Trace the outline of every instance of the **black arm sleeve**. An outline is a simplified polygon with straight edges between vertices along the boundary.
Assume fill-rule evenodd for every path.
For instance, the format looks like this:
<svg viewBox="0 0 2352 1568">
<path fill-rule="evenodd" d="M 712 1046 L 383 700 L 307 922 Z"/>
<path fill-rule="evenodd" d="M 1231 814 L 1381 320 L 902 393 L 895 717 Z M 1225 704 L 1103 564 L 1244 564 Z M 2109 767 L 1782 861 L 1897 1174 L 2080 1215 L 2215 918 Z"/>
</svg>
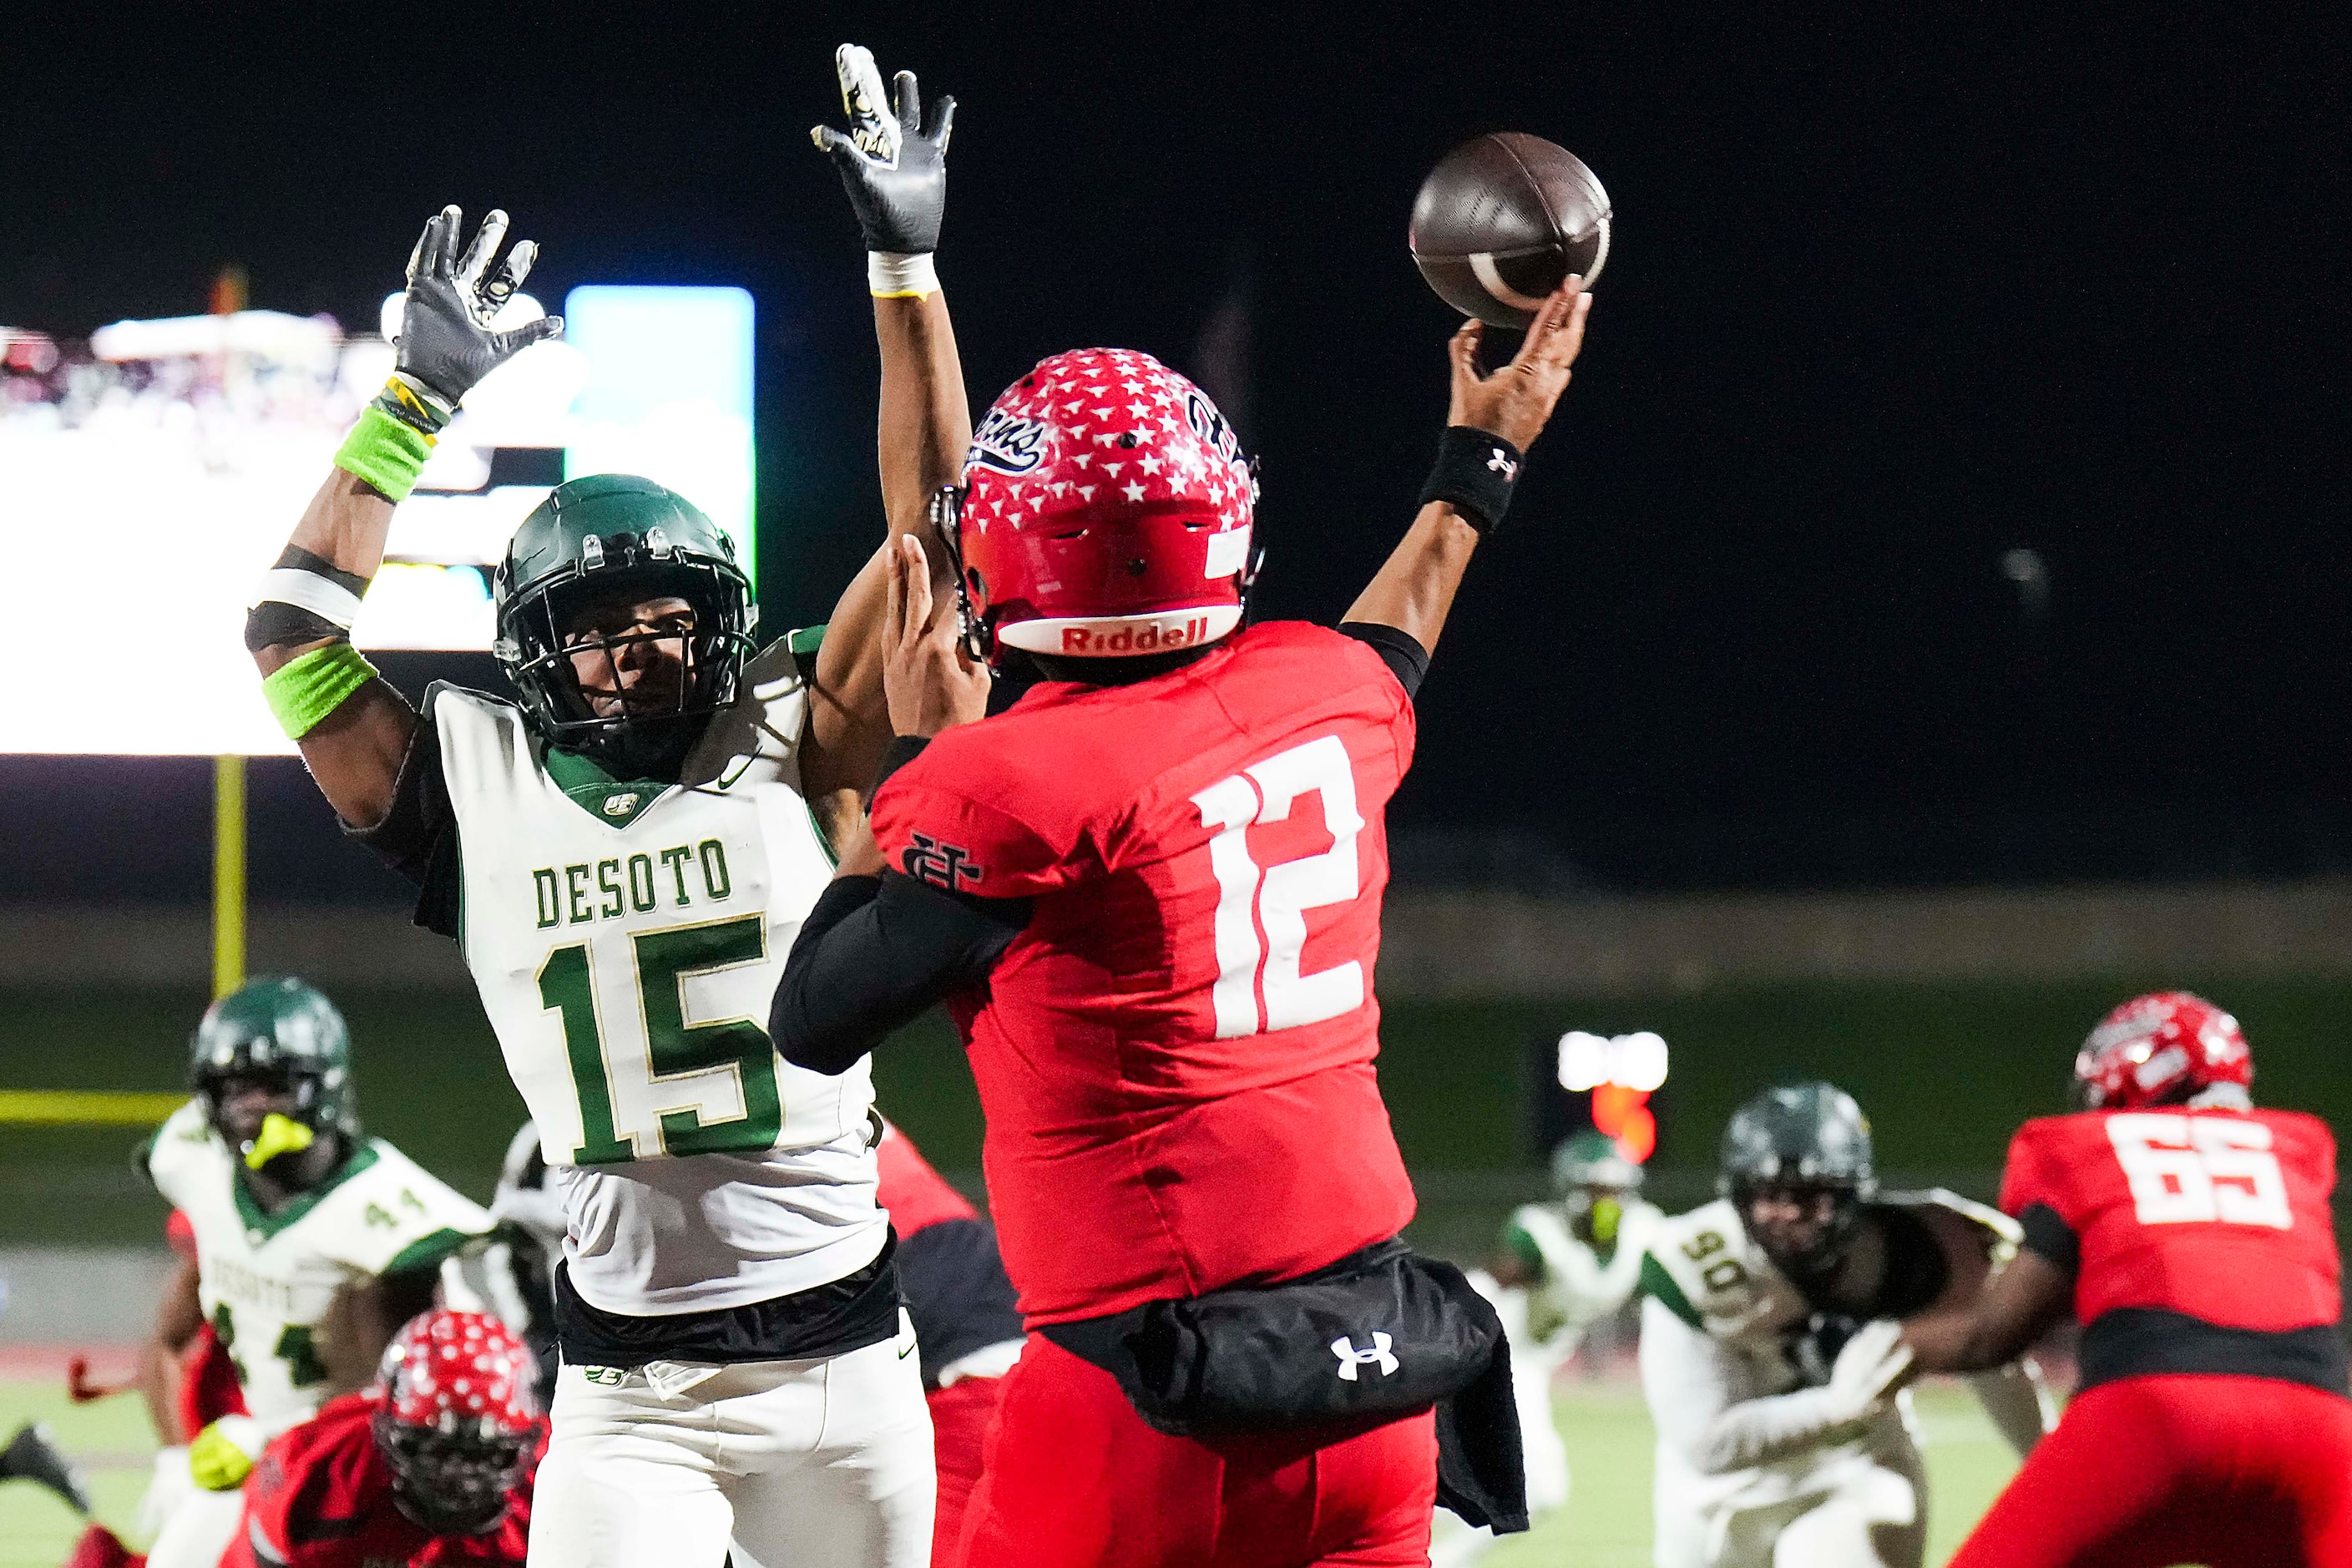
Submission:
<svg viewBox="0 0 2352 1568">
<path fill-rule="evenodd" d="M 392 805 L 382 822 L 365 829 L 344 827 L 345 834 L 376 852 L 392 868 L 420 886 L 415 923 L 453 940 L 459 936 L 459 865 L 457 824 L 443 770 L 438 734 L 429 711 L 421 717 L 396 780 Z"/>
<path fill-rule="evenodd" d="M 946 996 L 982 981 L 1030 920 L 1030 900 L 986 900 L 947 891 L 887 869 L 879 878 L 845 877 L 834 880 L 803 923 L 772 1006 L 771 1033 L 778 1051 L 790 1062 L 830 1076 L 845 1071 L 893 1031 Z"/>
<path fill-rule="evenodd" d="M 2018 1219 L 2022 1231 L 2021 1247 L 2037 1254 L 2071 1279 L 2079 1272 L 2080 1246 L 2078 1238 L 2062 1216 L 2047 1204 L 2036 1203 L 2028 1205 Z"/>
<path fill-rule="evenodd" d="M 1431 654 L 1412 637 L 1400 629 L 1381 623 L 1348 622 L 1337 626 L 1338 632 L 1368 644 L 1376 651 L 1400 680 L 1409 699 L 1414 698 L 1431 662 Z"/>
</svg>

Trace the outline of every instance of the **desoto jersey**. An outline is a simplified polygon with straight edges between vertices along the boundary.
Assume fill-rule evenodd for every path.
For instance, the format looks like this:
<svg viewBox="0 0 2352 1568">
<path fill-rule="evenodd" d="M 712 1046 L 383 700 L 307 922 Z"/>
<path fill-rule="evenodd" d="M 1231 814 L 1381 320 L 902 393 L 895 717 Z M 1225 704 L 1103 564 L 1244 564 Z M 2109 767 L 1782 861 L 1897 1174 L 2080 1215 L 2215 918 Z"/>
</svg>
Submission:
<svg viewBox="0 0 2352 1568">
<path fill-rule="evenodd" d="M 945 731 L 877 792 L 874 834 L 893 867 L 960 893 L 1034 900 L 1032 916 L 980 989 L 950 1002 L 966 1038 L 987 1121 L 984 1168 L 1006 1263 L 1031 1325 L 1108 1314 L 1150 1300 L 1295 1277 L 1402 1229 L 1413 1200 L 1374 1077 L 1378 1016 L 1373 981 L 1386 860 L 1383 810 L 1410 763 L 1415 730 L 1406 691 L 1370 646 L 1327 627 L 1272 622 L 1239 633 L 1191 665 L 1129 686 L 1040 683 L 1003 715 Z"/>
<path fill-rule="evenodd" d="M 365 1140 L 328 1180 L 272 1213 L 263 1213 L 252 1195 L 236 1154 L 212 1129 L 199 1102 L 191 1100 L 159 1129 L 147 1155 L 149 1173 L 161 1194 L 188 1217 L 195 1239 L 201 1304 L 222 1348 L 233 1358 L 247 1411 L 270 1434 L 309 1418 L 328 1390 L 321 1343 L 337 1294 L 388 1275 L 437 1268 L 447 1256 L 492 1227 L 491 1216 L 380 1139 Z"/>
<path fill-rule="evenodd" d="M 801 921 L 833 875 L 832 860 L 802 794 L 798 762 L 809 690 L 790 639 L 774 644 L 748 665 L 738 705 L 712 720 L 675 784 L 610 780 L 580 757 L 547 749 L 511 703 L 442 685 L 427 700 L 457 827 L 463 895 L 460 943 L 514 1083 L 525 1100 L 566 1208 L 568 1276 L 582 1298 L 603 1311 L 644 1316 L 729 1309 L 811 1289 L 866 1267 L 885 1244 L 867 1121 L 873 1093 L 867 1063 L 830 1078 L 783 1063 L 762 1025 Z"/>
<path fill-rule="evenodd" d="M 1608 1258 L 1575 1235 L 1564 1212 L 1555 1204 L 1528 1204 L 1513 1212 L 1506 1230 L 1506 1243 L 1536 1268 L 1537 1279 L 1527 1289 L 1528 1345 L 1523 1351 L 1556 1364 L 1567 1361 L 1587 1327 L 1620 1309 L 1633 1295 L 1639 1282 L 1642 1260 L 1664 1216 L 1654 1205 L 1637 1200 L 1625 1205 Z"/>
<path fill-rule="evenodd" d="M 2085 1385 L 2136 1373 L 2236 1373 L 2284 1377 L 2342 1392 L 2345 1383 L 2338 1257 L 2329 1201 L 2335 1180 L 2335 1142 L 2325 1122 L 2300 1112 L 2216 1109 L 2085 1112 L 2028 1121 L 2013 1138 L 2003 1181 L 2001 1206 L 2022 1222 L 2027 1245 L 2073 1271 L 2076 1316 L 2084 1327 L 2082 1358 Z"/>
</svg>

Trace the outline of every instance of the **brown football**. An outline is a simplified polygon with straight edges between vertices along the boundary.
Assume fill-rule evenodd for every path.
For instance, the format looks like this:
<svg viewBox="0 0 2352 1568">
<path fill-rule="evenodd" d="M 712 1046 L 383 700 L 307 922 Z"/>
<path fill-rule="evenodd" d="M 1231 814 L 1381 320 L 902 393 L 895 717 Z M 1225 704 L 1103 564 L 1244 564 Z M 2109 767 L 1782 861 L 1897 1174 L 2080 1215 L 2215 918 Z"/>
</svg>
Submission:
<svg viewBox="0 0 2352 1568">
<path fill-rule="evenodd" d="M 1413 205 L 1408 242 L 1416 263 L 1430 286 L 1454 309 L 1496 326 L 1525 326 L 1543 300 L 1570 273 L 1581 274 L 1588 288 L 1599 278 L 1608 256 L 1612 222 L 1609 196 L 1585 163 L 1555 143 L 1520 132 L 1482 134 L 1448 153 L 1424 179 Z"/>
</svg>

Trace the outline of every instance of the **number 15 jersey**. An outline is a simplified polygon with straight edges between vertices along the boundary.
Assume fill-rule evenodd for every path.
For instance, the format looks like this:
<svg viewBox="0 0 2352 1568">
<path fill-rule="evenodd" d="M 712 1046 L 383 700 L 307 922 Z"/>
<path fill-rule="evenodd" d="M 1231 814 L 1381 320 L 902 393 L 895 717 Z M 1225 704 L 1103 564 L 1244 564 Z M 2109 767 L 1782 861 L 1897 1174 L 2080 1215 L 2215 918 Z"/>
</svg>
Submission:
<svg viewBox="0 0 2352 1568">
<path fill-rule="evenodd" d="M 875 836 L 894 868 L 961 894 L 1034 901 L 1032 916 L 981 987 L 950 1003 L 966 1039 L 986 1119 L 985 1173 L 1003 1256 L 1031 1325 L 1114 1313 L 1144 1301 L 1296 1277 L 1399 1231 L 1412 1214 L 1412 1196 L 1375 1081 L 1378 1012 L 1373 985 L 1387 862 L 1382 813 L 1410 763 L 1414 732 L 1410 698 L 1378 652 L 1354 637 L 1310 625 L 1277 622 L 1247 628 L 1190 666 L 1127 686 L 1041 683 L 1004 714 L 944 732 L 877 792 Z"/>
<path fill-rule="evenodd" d="M 512 704 L 445 685 L 433 689 L 426 707 L 458 836 L 461 945 L 512 1079 L 537 1125 L 565 1203 L 568 1277 L 582 1298 L 604 1311 L 646 1317 L 730 1309 L 814 1288 L 862 1268 L 882 1250 L 888 1223 L 876 1203 L 866 1063 L 835 1079 L 784 1064 L 761 1024 L 800 923 L 832 876 L 832 863 L 802 795 L 797 761 L 808 692 L 791 643 L 777 642 L 748 666 L 739 703 L 713 718 L 677 783 L 613 781 L 579 758 L 544 747 Z"/>
</svg>

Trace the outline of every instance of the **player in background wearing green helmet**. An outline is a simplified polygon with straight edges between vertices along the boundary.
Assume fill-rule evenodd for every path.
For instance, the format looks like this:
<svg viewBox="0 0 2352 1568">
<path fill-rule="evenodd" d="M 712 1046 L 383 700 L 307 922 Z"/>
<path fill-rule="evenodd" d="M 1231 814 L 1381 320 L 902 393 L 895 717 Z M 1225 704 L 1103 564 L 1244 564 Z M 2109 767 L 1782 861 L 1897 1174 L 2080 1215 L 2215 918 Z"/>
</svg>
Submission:
<svg viewBox="0 0 2352 1568">
<path fill-rule="evenodd" d="M 636 476 L 593 475 L 562 484 L 519 527 L 494 577 L 499 656 L 516 689 L 513 700 L 438 685 L 414 705 L 352 649 L 349 632 L 400 503 L 457 406 L 486 374 L 561 325 L 500 318 L 536 256 L 527 241 L 499 260 L 508 218 L 493 211 L 467 244 L 456 207 L 431 219 L 412 257 L 394 377 L 354 427 L 249 615 L 247 636 L 273 708 L 346 827 L 420 883 L 419 922 L 458 940 L 564 1207 L 567 1241 L 551 1285 L 562 1363 L 533 1524 L 532 1560 L 576 1568 L 719 1562 L 732 1538 L 737 1562 L 910 1567 L 928 1561 L 935 1479 L 920 1367 L 901 1315 L 888 1220 L 877 1204 L 869 1073 L 826 1077 L 782 1062 L 762 1026 L 801 921 L 832 878 L 832 849 L 856 828 L 895 731 L 882 682 L 893 562 L 900 539 L 927 531 L 930 498 L 959 475 L 971 435 L 961 369 L 935 272 L 952 101 L 921 106 L 912 75 L 899 77 L 894 112 L 869 54 L 845 45 L 835 60 L 850 129 L 820 131 L 859 220 L 881 361 L 880 465 L 887 526 L 825 627 L 759 643 L 751 585 L 729 539 L 686 498 Z M 715 1422 L 741 1436 L 719 1452 L 708 1436 Z M 934 602 L 951 615 L 952 577 L 940 576 Z"/>
<path fill-rule="evenodd" d="M 1506 1224 L 1498 1251 L 1486 1268 L 1470 1270 L 1469 1280 L 1494 1303 L 1509 1338 L 1530 1518 L 1560 1509 L 1570 1500 L 1570 1482 L 1566 1449 L 1553 1421 L 1551 1394 L 1556 1374 L 1576 1353 L 1588 1330 L 1622 1307 L 1636 1292 L 1642 1258 L 1663 1215 L 1639 1195 L 1644 1172 L 1605 1133 L 1588 1128 L 1561 1142 L 1552 1152 L 1553 1200 L 1517 1207 Z M 1490 1530 L 1469 1527 L 1446 1510 L 1436 1512 L 1430 1554 L 1435 1568 L 1460 1568 L 1483 1554 L 1496 1540 Z"/>
<path fill-rule="evenodd" d="M 325 1400 L 366 1385 L 386 1344 L 410 1317 L 433 1306 L 445 1262 L 492 1228 L 489 1215 L 360 1127 L 346 1022 L 328 997 L 297 978 L 255 979 L 209 1007 L 190 1039 L 190 1099 L 141 1150 L 141 1163 L 160 1194 L 191 1223 L 196 1251 L 172 1279 L 142 1361 L 142 1385 L 160 1431 L 177 1429 L 179 1352 L 206 1322 L 233 1360 L 247 1414 L 224 1417 L 158 1460 L 152 1512 L 162 1517 L 152 1568 L 213 1568 L 239 1522 L 241 1482 L 269 1439 L 310 1416 Z"/>
<path fill-rule="evenodd" d="M 1881 1193 L 1868 1122 L 1851 1096 L 1825 1082 L 1797 1082 L 1767 1089 L 1738 1109 L 1724 1131 L 1717 1202 L 1661 1223 L 1643 1260 L 1642 1377 L 1657 1438 L 1653 1561 L 1664 1568 L 1920 1568 L 1927 1539 L 1925 1477 L 1895 1321 L 1932 1303 L 1971 1300 L 2016 1247 L 2018 1226 L 2000 1213 L 1944 1191 Z M 2030 1359 L 1969 1380 L 1988 1414 L 2021 1454 L 2046 1431 L 2052 1413 Z"/>
</svg>

